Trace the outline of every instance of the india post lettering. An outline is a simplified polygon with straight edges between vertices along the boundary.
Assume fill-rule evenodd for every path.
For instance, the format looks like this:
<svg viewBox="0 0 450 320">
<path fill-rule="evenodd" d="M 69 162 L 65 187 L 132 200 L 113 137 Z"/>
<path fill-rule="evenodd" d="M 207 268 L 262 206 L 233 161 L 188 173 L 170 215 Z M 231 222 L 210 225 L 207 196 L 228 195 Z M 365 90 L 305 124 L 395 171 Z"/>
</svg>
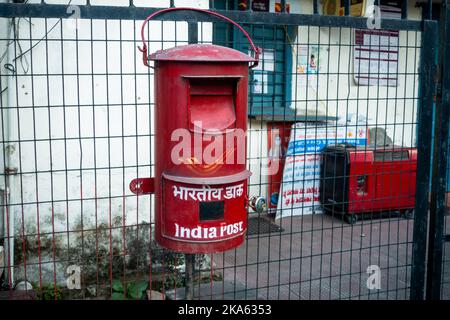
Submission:
<svg viewBox="0 0 450 320">
<path fill-rule="evenodd" d="M 236 223 L 230 224 L 224 224 L 217 226 L 207 227 L 203 227 L 199 226 L 192 228 L 181 226 L 175 223 L 175 237 L 178 238 L 185 239 L 208 240 L 212 240 L 226 237 L 230 237 L 242 233 L 244 230 L 242 221 Z"/>
</svg>

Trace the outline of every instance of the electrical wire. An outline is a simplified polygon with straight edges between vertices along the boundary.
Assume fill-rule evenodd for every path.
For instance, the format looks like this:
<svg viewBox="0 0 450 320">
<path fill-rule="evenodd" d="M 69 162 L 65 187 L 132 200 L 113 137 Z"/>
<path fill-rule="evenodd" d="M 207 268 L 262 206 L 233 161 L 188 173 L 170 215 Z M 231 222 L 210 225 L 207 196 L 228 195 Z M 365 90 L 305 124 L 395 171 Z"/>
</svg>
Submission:
<svg viewBox="0 0 450 320">
<path fill-rule="evenodd" d="M 14 39 L 7 44 L 5 51 L 0 58 L 0 64 L 4 60 L 10 45 L 17 41 L 18 48 L 20 53 L 12 61 L 12 62 L 20 61 L 24 74 L 27 74 L 29 70 L 29 61 L 25 58 L 26 54 L 30 52 L 40 43 L 47 38 L 50 33 L 55 29 L 57 25 L 61 23 L 63 18 L 61 18 L 48 30 L 44 36 L 28 49 L 25 51 L 23 51 L 19 39 L 20 17 L 17 21 L 17 25 L 15 25 L 14 30 Z M 69 0 L 67 4 L 68 6 L 72 4 L 72 0 Z M 15 18 L 13 18 L 11 23 L 15 24 Z M 29 1 L 27 0 L 23 3 L 25 4 Z M 24 66 L 24 60 L 26 65 L 26 69 Z M 25 20 L 30 23 L 32 22 L 25 19 Z M 14 70 L 14 74 L 15 72 L 18 70 Z M 9 64 L 8 62 L 5 66 Z"/>
</svg>

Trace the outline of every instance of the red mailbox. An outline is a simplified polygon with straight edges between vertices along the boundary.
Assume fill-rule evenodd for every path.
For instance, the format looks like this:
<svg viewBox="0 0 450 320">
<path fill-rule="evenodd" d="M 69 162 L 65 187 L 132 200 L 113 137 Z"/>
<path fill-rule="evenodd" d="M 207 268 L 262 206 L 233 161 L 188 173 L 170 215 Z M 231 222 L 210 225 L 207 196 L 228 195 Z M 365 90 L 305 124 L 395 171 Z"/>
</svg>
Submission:
<svg viewBox="0 0 450 320">
<path fill-rule="evenodd" d="M 248 35 L 241 27 L 225 17 L 213 12 L 207 12 L 231 22 L 244 32 L 255 52 L 255 58 L 233 49 L 209 44 L 192 44 L 159 51 L 148 56 L 144 33 L 145 24 L 157 14 L 174 10 L 184 10 L 205 11 L 200 9 L 182 8 L 172 8 L 159 11 L 149 16 L 142 27 L 142 34 L 144 45 L 142 49 L 144 64 L 148 66 L 148 60 L 154 61 L 155 81 L 155 178 L 139 178 L 131 181 L 130 188 L 136 194 L 155 193 L 155 236 L 160 245 L 171 250 L 186 253 L 210 253 L 224 251 L 238 246 L 243 242 L 247 226 L 247 180 L 251 174 L 246 168 L 246 143 L 248 76 L 249 63 L 253 66 L 257 65 L 259 49 L 255 47 Z"/>
</svg>

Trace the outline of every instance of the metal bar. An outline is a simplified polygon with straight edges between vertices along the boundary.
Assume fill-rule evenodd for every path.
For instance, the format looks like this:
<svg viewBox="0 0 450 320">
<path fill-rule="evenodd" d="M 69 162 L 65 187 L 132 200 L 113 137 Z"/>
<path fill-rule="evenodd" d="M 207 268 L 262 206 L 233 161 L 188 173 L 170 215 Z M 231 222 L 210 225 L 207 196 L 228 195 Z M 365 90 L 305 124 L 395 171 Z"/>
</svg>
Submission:
<svg viewBox="0 0 450 320">
<path fill-rule="evenodd" d="M 198 23 L 195 21 L 189 21 L 188 24 L 188 43 L 190 44 L 194 44 L 198 43 Z"/>
<path fill-rule="evenodd" d="M 408 0 L 403 0 L 402 4 L 401 13 L 401 18 L 403 19 L 407 19 L 408 15 Z"/>
<path fill-rule="evenodd" d="M 280 3 L 281 7 L 281 11 L 282 13 L 286 13 L 286 2 L 285 0 L 281 0 Z"/>
<path fill-rule="evenodd" d="M 450 35 L 450 9 L 447 7 L 441 11 L 440 22 L 439 74 L 440 76 L 440 92 L 438 92 L 436 99 L 435 122 L 435 135 L 433 161 L 432 191 L 430 209 L 429 242 L 427 273 L 427 278 L 426 299 L 431 299 L 436 300 L 440 299 L 442 268 L 444 220 L 445 212 L 445 201 L 448 153 L 450 93 L 450 75 L 448 62 L 450 58 L 450 42 L 447 40 Z"/>
<path fill-rule="evenodd" d="M 282 15 L 274 13 L 263 12 L 214 10 L 214 11 L 226 16 L 239 23 L 275 25 L 275 24 L 288 25 L 295 25 L 368 29 L 367 22 L 367 18 L 361 17 L 347 17 L 299 14 Z M 158 8 L 126 7 L 103 6 L 79 6 L 80 10 L 80 18 L 85 19 L 134 20 L 143 20 L 149 15 L 161 9 Z M 58 18 L 67 18 L 71 15 L 67 11 L 67 6 L 63 5 L 37 4 L 24 4 L 2 3 L 0 6 L 0 17 L 10 18 L 15 17 Z M 186 21 L 195 20 L 199 22 L 216 22 L 221 21 L 214 17 L 196 12 L 182 11 L 175 11 L 160 16 L 156 16 L 154 20 Z M 417 21 L 394 19 L 381 19 L 381 29 L 400 30 L 422 30 L 422 21 Z"/>
<path fill-rule="evenodd" d="M 345 0 L 345 16 L 349 16 L 350 14 L 350 0 Z"/>
<path fill-rule="evenodd" d="M 430 166 L 432 123 L 433 98 L 435 91 L 434 75 L 436 70 L 435 59 L 437 52 L 437 39 L 436 35 L 438 30 L 436 21 L 425 20 L 422 38 L 422 47 L 428 49 L 422 51 L 420 65 L 421 63 L 421 77 L 420 81 L 421 87 L 422 97 L 418 115 L 418 147 L 416 196 L 412 256 L 411 284 L 410 297 L 413 300 L 423 300 L 424 296 L 425 275 L 426 247 L 428 212 L 428 202 L 430 171 Z"/>
<path fill-rule="evenodd" d="M 430 21 L 432 18 L 433 20 L 433 5 L 432 0 L 429 0 L 428 3 L 428 11 Z"/>
<path fill-rule="evenodd" d="M 185 267 L 186 265 L 185 271 L 186 269 L 185 278 L 185 300 L 193 300 L 194 292 L 194 280 L 195 258 L 195 254 L 185 254 Z"/>
</svg>

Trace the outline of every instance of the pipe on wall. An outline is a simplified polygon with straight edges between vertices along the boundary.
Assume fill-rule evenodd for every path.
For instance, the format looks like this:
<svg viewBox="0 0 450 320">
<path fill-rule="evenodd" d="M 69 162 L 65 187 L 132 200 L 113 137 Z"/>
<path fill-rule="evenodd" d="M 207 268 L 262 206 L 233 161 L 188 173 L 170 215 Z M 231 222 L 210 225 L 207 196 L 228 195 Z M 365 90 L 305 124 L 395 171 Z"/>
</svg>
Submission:
<svg viewBox="0 0 450 320">
<path fill-rule="evenodd" d="M 14 88 L 15 84 L 14 79 L 11 75 L 11 71 L 4 68 L 4 64 L 10 63 L 14 54 L 14 45 L 12 44 L 6 48 L 6 57 L 1 68 L 8 74 L 6 82 L 6 90 L 4 92 L 6 103 L 2 105 L 7 107 L 3 112 L 4 135 L 3 140 L 7 142 L 4 145 L 5 150 L 2 150 L 4 157 L 4 164 L 3 173 L 5 177 L 4 182 L 4 187 L 2 197 L 2 206 L 1 215 L 4 244 L 4 249 L 5 279 L 11 288 L 14 283 L 14 251 L 15 223 L 14 210 L 10 207 L 11 199 L 11 188 L 14 184 L 14 175 L 11 174 L 11 168 L 17 168 L 16 161 L 16 147 L 15 143 L 11 144 L 7 141 L 12 141 L 14 138 L 15 109 L 12 108 L 13 104 L 13 99 L 10 88 Z M 5 21 L 7 25 L 6 31 L 6 39 L 13 39 L 13 33 L 12 18 Z"/>
</svg>

